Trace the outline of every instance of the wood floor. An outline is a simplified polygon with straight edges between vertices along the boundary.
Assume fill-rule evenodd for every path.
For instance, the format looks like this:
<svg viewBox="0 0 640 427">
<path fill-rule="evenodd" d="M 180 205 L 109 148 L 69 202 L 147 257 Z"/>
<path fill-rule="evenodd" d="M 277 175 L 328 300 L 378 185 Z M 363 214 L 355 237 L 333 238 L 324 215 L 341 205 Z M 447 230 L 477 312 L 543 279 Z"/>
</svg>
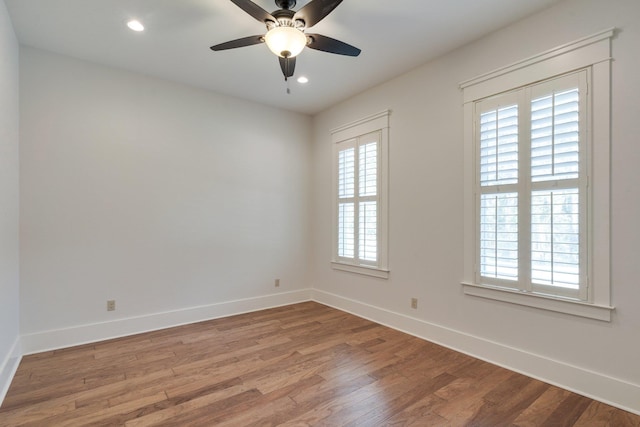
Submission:
<svg viewBox="0 0 640 427">
<path fill-rule="evenodd" d="M 0 411 L 0 425 L 5 426 L 152 426 L 377 426 L 640 426 L 640 417 L 629 413 L 320 304 L 309 302 L 61 350 L 24 357 Z"/>
</svg>

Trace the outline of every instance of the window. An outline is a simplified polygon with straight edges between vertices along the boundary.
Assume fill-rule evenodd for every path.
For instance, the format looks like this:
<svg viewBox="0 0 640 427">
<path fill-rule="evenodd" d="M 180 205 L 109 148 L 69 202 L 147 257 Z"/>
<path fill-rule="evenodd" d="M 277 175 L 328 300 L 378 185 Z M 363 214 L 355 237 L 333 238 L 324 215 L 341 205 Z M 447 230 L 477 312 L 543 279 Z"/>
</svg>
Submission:
<svg viewBox="0 0 640 427">
<path fill-rule="evenodd" d="M 508 93 L 475 102 L 475 129 L 476 163 L 478 172 L 476 193 L 479 197 L 476 208 L 478 215 L 478 268 L 476 282 L 547 295 L 558 295 L 585 301 L 587 285 L 586 264 L 582 255 L 587 253 L 586 210 L 586 130 L 589 120 L 586 106 L 587 90 L 587 70 L 583 71 L 522 88 Z"/>
<path fill-rule="evenodd" d="M 332 138 L 334 145 L 334 185 L 335 193 L 334 220 L 334 245 L 332 262 L 333 268 L 384 278 L 388 277 L 387 256 L 387 211 L 386 202 L 387 184 L 388 120 L 389 112 L 385 111 L 352 124 L 347 125 L 333 131 Z"/>
<path fill-rule="evenodd" d="M 466 176 L 465 215 L 465 293 L 477 296 L 610 321 L 609 256 L 609 70 L 610 30 L 561 47 L 462 84 L 465 101 Z"/>
</svg>

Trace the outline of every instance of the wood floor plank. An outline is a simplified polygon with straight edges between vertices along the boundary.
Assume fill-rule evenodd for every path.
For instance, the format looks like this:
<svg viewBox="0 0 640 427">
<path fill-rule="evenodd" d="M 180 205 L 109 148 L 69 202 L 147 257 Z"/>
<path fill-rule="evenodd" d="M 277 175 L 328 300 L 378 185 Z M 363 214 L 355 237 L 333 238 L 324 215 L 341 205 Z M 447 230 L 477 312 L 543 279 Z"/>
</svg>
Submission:
<svg viewBox="0 0 640 427">
<path fill-rule="evenodd" d="M 406 378 L 399 374 L 390 374 L 381 379 L 353 391 L 347 395 L 341 395 L 315 406 L 310 410 L 299 416 L 282 423 L 282 426 L 294 427 L 295 426 L 306 425 L 310 426 L 317 425 L 343 425 L 361 418 L 365 414 L 373 408 L 385 403 L 382 397 L 383 393 L 401 394 L 407 391 L 410 387 L 407 383 Z"/>
<path fill-rule="evenodd" d="M 454 376 L 444 373 L 432 379 L 419 382 L 406 393 L 398 394 L 395 398 L 387 400 L 384 405 L 378 405 L 358 419 L 351 422 L 346 426 L 355 426 L 364 421 L 370 425 L 375 426 L 379 426 L 385 424 L 388 419 L 401 412 L 421 400 L 424 395 L 431 395 L 454 380 Z"/>
<path fill-rule="evenodd" d="M 311 387 L 293 390 L 289 396 L 296 406 L 291 410 L 277 412 L 270 417 L 262 418 L 258 421 L 250 425 L 254 427 L 268 425 L 281 425 L 290 421 L 295 418 L 314 410 L 321 405 L 327 402 L 340 400 L 342 397 L 346 396 L 363 387 L 373 383 L 376 380 L 366 374 L 356 378 L 352 378 L 343 382 L 335 381 L 331 382 L 323 381 Z"/>
<path fill-rule="evenodd" d="M 227 410 L 233 410 L 238 406 L 244 403 L 251 402 L 261 394 L 256 389 L 248 390 L 243 386 L 233 386 L 214 393 L 209 394 L 189 400 L 137 417 L 125 421 L 124 425 L 128 427 L 133 426 L 182 426 L 195 421 L 201 420 L 203 423 L 212 421 L 212 415 Z"/>
<path fill-rule="evenodd" d="M 535 401 L 516 418 L 513 423 L 515 427 L 536 427 L 544 425 L 550 414 L 554 412 L 560 405 L 571 393 L 568 391 L 555 387 L 550 387 Z"/>
<path fill-rule="evenodd" d="M 451 424 L 445 419 L 434 412 L 434 408 L 444 401 L 433 394 L 429 394 L 420 398 L 415 402 L 393 416 L 384 422 L 384 426 L 446 426 Z"/>
<path fill-rule="evenodd" d="M 20 406 L 13 409 L 9 409 L 3 412 L 0 421 L 0 425 L 5 424 L 10 425 L 11 420 L 19 420 L 24 424 L 40 422 L 43 420 L 52 416 L 56 416 L 73 411 L 77 408 L 73 397 L 63 396 L 64 397 L 55 398 L 37 405 L 30 405 Z"/>
<path fill-rule="evenodd" d="M 562 400 L 556 409 L 543 422 L 549 425 L 568 426 L 573 426 L 591 403 L 591 399 L 575 394 L 569 394 L 566 398 Z"/>
<path fill-rule="evenodd" d="M 483 398 L 485 404 L 481 406 L 468 423 L 478 425 L 488 425 L 509 424 L 514 420 L 528 407 L 544 393 L 550 386 L 537 380 L 525 377 L 526 381 L 520 381 L 520 377 L 519 373 L 517 378 L 511 377 L 509 383 L 514 382 L 517 386 L 514 388 L 509 384 L 505 382 L 499 385 L 495 394 L 492 390 L 487 397 Z"/>
<path fill-rule="evenodd" d="M 281 307 L 32 355 L 23 358 L 0 410 L 0 426 L 194 426 L 395 426 L 517 426 L 640 427 L 640 417 L 369 321 L 314 302 L 307 302 Z"/>
</svg>

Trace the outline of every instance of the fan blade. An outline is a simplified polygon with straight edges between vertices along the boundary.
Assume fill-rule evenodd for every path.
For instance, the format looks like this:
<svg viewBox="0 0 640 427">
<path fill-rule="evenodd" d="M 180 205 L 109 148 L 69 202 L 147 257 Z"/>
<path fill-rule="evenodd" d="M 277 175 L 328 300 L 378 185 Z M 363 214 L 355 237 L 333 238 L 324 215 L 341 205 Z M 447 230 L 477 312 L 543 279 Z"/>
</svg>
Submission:
<svg viewBox="0 0 640 427">
<path fill-rule="evenodd" d="M 277 20 L 269 13 L 256 4 L 249 0 L 230 0 L 235 4 L 257 20 L 264 23 L 268 21 L 277 22 Z"/>
<path fill-rule="evenodd" d="M 303 20 L 307 28 L 311 27 L 323 19 L 337 7 L 343 0 L 313 0 L 294 14 L 293 20 Z"/>
<path fill-rule="evenodd" d="M 237 48 L 258 44 L 263 43 L 265 38 L 261 35 L 256 35 L 230 41 L 209 47 L 214 51 L 218 51 Z"/>
<path fill-rule="evenodd" d="M 307 47 L 313 49 L 341 55 L 357 57 L 361 52 L 361 50 L 355 47 L 341 41 L 325 36 L 318 34 L 307 34 L 307 37 L 311 39 Z"/>
<path fill-rule="evenodd" d="M 285 58 L 279 57 L 279 60 L 282 71 L 286 81 L 288 78 L 293 76 L 295 69 L 296 59 L 295 57 L 291 58 Z"/>
</svg>

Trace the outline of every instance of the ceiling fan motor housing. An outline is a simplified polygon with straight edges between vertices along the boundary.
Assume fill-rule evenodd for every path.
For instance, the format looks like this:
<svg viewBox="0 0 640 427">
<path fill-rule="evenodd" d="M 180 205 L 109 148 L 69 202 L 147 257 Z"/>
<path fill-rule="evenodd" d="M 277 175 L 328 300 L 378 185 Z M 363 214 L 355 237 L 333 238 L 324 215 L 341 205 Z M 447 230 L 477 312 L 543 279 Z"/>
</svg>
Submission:
<svg viewBox="0 0 640 427">
<path fill-rule="evenodd" d="M 298 19 L 293 21 L 294 11 L 282 9 L 274 12 L 271 14 L 276 20 L 276 22 L 270 20 L 266 20 L 265 23 L 267 30 L 268 31 L 276 27 L 292 27 L 298 29 L 302 31 L 305 29 L 305 21 Z"/>
</svg>

